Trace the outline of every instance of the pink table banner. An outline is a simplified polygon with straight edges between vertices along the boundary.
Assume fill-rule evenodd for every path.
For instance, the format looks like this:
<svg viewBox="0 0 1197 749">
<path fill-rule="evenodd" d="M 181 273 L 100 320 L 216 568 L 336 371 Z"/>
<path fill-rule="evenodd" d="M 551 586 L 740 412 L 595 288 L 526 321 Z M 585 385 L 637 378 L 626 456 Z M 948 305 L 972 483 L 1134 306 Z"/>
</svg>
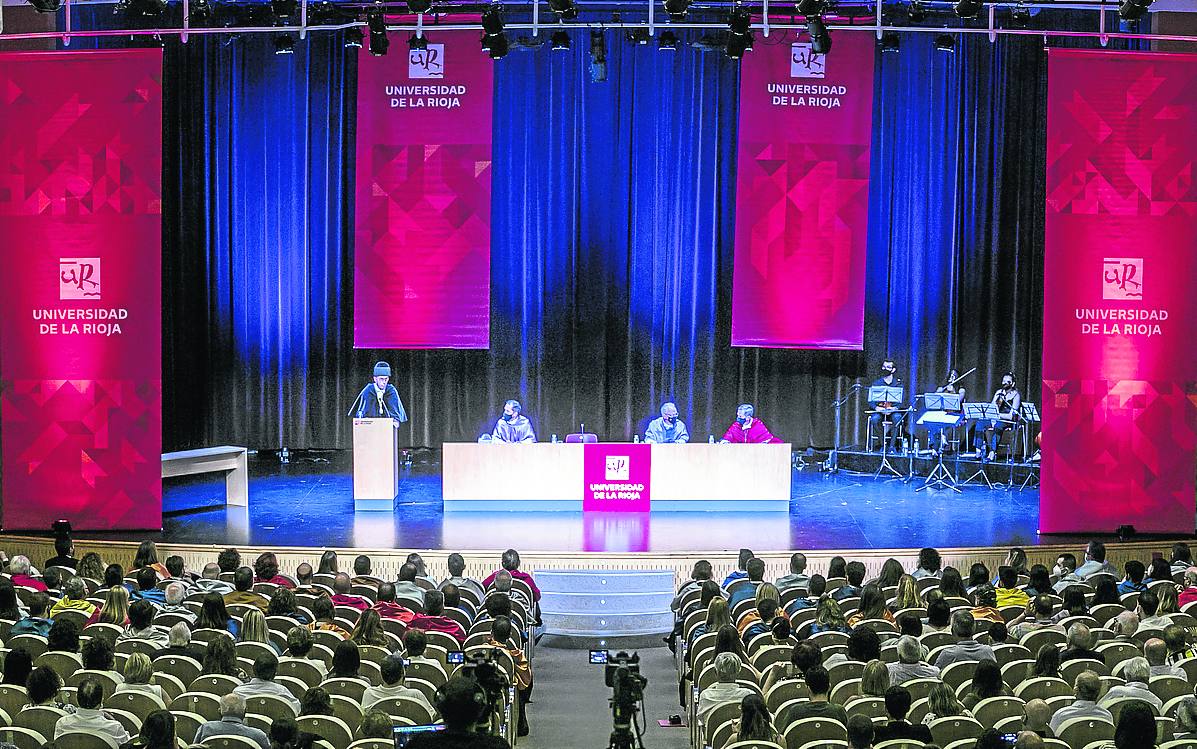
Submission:
<svg viewBox="0 0 1197 749">
<path fill-rule="evenodd" d="M 1049 67 L 1040 530 L 1047 533 L 1110 532 L 1127 523 L 1141 533 L 1194 533 L 1194 463 L 1197 452 L 1197 356 L 1192 337 L 1197 327 L 1197 114 L 1197 55 L 1050 49 Z"/>
<path fill-rule="evenodd" d="M 863 349 L 863 333 L 875 41 L 868 34 L 837 34 L 831 55 L 814 54 L 806 34 L 784 43 L 760 40 L 742 61 L 731 345 L 784 348 Z"/>
<path fill-rule="evenodd" d="M 628 443 L 591 443 L 584 445 L 583 458 L 583 472 L 584 480 L 583 511 L 646 513 L 651 510 L 651 445 Z"/>
<path fill-rule="evenodd" d="M 441 348 L 489 348 L 493 63 L 480 48 L 475 31 L 436 31 L 429 34 L 427 50 L 409 50 L 397 60 L 395 54 L 376 58 L 363 49 L 359 58 L 358 89 L 354 317 L 355 347 L 410 349 Z"/>
<path fill-rule="evenodd" d="M 54 519 L 69 519 L 76 530 L 153 529 L 161 528 L 161 294 L 162 52 L 159 48 L 95 52 L 17 52 L 0 54 L 0 273 L 6 290 L 0 297 L 0 358 L 3 390 L 0 399 L 0 428 L 3 440 L 3 529 L 48 531 Z"/>
</svg>

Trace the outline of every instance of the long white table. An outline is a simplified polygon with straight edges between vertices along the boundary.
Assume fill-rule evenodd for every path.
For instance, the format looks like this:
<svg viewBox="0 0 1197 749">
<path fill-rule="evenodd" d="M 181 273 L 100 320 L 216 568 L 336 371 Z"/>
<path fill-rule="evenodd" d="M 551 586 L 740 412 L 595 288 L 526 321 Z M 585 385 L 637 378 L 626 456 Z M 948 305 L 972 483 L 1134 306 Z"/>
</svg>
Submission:
<svg viewBox="0 0 1197 749">
<path fill-rule="evenodd" d="M 444 443 L 442 464 L 444 509 L 448 511 L 581 511 L 584 492 L 583 445 L 578 443 L 496 444 L 470 443 Z M 650 495 L 652 510 L 788 511 L 791 492 L 791 444 L 742 445 L 695 443 L 683 445 L 651 445 Z"/>
</svg>

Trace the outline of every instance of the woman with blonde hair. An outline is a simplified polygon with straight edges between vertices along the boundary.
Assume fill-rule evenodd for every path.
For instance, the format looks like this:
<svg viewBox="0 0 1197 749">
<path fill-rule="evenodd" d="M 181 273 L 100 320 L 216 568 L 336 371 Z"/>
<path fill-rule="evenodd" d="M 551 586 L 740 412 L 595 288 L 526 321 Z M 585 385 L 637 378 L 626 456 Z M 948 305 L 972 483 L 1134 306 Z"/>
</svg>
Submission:
<svg viewBox="0 0 1197 749">
<path fill-rule="evenodd" d="M 379 613 L 371 608 L 362 612 L 351 634 L 351 640 L 361 646 L 369 645 L 389 648 L 389 644 L 382 625 Z"/>
<path fill-rule="evenodd" d="M 165 707 L 170 705 L 170 698 L 160 685 L 150 683 L 154 672 L 152 663 L 146 654 L 138 652 L 130 655 L 126 661 L 123 669 L 124 683 L 117 687 L 114 694 L 119 694 L 123 692 L 139 692 L 151 694 L 160 699 Z"/>
<path fill-rule="evenodd" d="M 811 634 L 826 631 L 837 631 L 847 633 L 849 629 L 846 619 L 840 606 L 830 595 L 824 594 L 818 601 L 815 618 L 811 626 Z"/>
<path fill-rule="evenodd" d="M 921 609 L 924 605 L 918 590 L 917 580 L 911 575 L 903 575 L 898 582 L 895 597 L 889 608 L 893 613 L 906 609 Z"/>
<path fill-rule="evenodd" d="M 953 689 L 949 685 L 941 683 L 932 688 L 928 696 L 928 711 L 923 720 L 923 724 L 929 725 L 935 720 L 939 718 L 957 716 L 972 717 L 971 713 L 960 704 Z"/>
<path fill-rule="evenodd" d="M 1159 585 L 1154 592 L 1158 594 L 1159 605 L 1157 611 L 1157 616 L 1175 614 L 1180 613 L 1178 598 L 1177 587 L 1175 584 Z"/>
<path fill-rule="evenodd" d="M 92 619 L 87 623 L 106 623 L 115 624 L 123 628 L 128 625 L 129 595 L 127 589 L 122 586 L 113 586 L 106 592 L 103 605 L 93 614 Z"/>
<path fill-rule="evenodd" d="M 845 705 L 850 705 L 853 701 L 869 697 L 884 697 L 891 684 L 888 668 L 883 661 L 875 659 L 868 662 L 863 670 L 859 694 L 853 695 L 847 698 Z"/>
<path fill-rule="evenodd" d="M 264 614 L 258 608 L 248 608 L 243 617 L 238 638 L 239 642 L 255 642 L 269 645 L 274 651 L 277 656 L 280 652 L 278 647 L 272 642 L 267 622 Z"/>
<path fill-rule="evenodd" d="M 696 626 L 691 636 L 692 641 L 703 634 L 717 632 L 720 627 L 731 624 L 729 607 L 726 599 L 719 597 L 713 599 L 708 606 L 706 620 Z"/>
</svg>

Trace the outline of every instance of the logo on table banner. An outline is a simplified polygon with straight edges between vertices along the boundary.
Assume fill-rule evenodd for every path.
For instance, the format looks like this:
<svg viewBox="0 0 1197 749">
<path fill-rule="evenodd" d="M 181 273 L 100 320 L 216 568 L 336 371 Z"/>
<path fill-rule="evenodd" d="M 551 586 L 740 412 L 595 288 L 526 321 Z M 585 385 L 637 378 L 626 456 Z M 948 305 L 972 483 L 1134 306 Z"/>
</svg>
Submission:
<svg viewBox="0 0 1197 749">
<path fill-rule="evenodd" d="M 1103 295 L 1104 300 L 1142 301 L 1143 295 L 1143 266 L 1144 262 L 1142 258 L 1104 258 L 1102 267 Z"/>
<path fill-rule="evenodd" d="M 440 79 L 444 77 L 444 44 L 430 44 L 423 50 L 409 50 L 409 77 L 415 79 Z"/>
<path fill-rule="evenodd" d="M 59 258 L 59 300 L 99 300 L 101 295 L 100 258 Z"/>
<path fill-rule="evenodd" d="M 790 74 L 792 78 L 812 78 L 821 79 L 825 77 L 825 64 L 826 56 L 814 52 L 810 42 L 795 42 L 791 46 Z"/>
<path fill-rule="evenodd" d="M 607 456 L 605 466 L 605 481 L 626 481 L 630 480 L 630 460 L 628 456 Z"/>
</svg>

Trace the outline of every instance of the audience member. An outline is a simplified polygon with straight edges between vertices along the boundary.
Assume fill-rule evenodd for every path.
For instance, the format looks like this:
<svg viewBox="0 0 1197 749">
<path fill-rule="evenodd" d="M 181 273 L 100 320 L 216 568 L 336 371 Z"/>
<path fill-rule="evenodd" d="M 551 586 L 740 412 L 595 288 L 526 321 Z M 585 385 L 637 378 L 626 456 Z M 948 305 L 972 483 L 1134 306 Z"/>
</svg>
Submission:
<svg viewBox="0 0 1197 749">
<path fill-rule="evenodd" d="M 68 535 L 58 535 L 54 541 L 54 545 L 56 556 L 46 560 L 44 567 L 48 569 L 51 567 L 64 567 L 72 570 L 76 570 L 78 562 L 73 555 L 75 552 L 72 540 Z"/>
<path fill-rule="evenodd" d="M 995 590 L 987 581 L 975 587 L 972 592 L 976 604 L 971 611 L 974 620 L 983 620 L 992 623 L 1004 622 L 1003 615 L 997 609 L 997 594 Z"/>
<path fill-rule="evenodd" d="M 1164 640 L 1159 638 L 1150 638 L 1143 645 L 1143 651 L 1150 668 L 1150 677 L 1154 678 L 1158 676 L 1174 676 L 1188 681 L 1188 677 L 1184 669 L 1167 662 L 1168 654 L 1168 649 Z"/>
<path fill-rule="evenodd" d="M 847 720 L 847 736 L 849 749 L 869 749 L 873 746 L 875 735 L 875 726 L 872 720 L 863 714 L 856 714 Z"/>
<path fill-rule="evenodd" d="M 466 589 L 473 593 L 477 601 L 481 601 L 485 592 L 481 583 L 465 575 L 465 561 L 462 555 L 458 553 L 451 553 L 447 559 L 447 563 L 449 575 L 445 580 L 441 582 L 439 587 L 443 589 L 445 585 L 450 584 L 456 585 L 460 589 Z"/>
<path fill-rule="evenodd" d="M 255 583 L 265 583 L 275 585 L 292 590 L 296 585 L 294 581 L 287 577 L 280 574 L 277 556 L 272 552 L 264 552 L 256 559 L 253 568 Z"/>
<path fill-rule="evenodd" d="M 416 666 L 432 668 L 444 672 L 444 667 L 437 659 L 426 656 L 427 640 L 425 632 L 421 630 L 409 630 L 404 635 L 404 645 L 409 663 Z"/>
<path fill-rule="evenodd" d="M 791 555 L 789 573 L 775 580 L 774 585 L 781 593 L 791 588 L 802 589 L 804 590 L 808 588 L 810 577 L 805 574 L 807 560 L 804 554 L 796 552 Z"/>
<path fill-rule="evenodd" d="M 747 579 L 747 562 L 756 557 L 750 549 L 744 548 L 740 548 L 738 555 L 736 569 L 729 573 L 720 586 L 725 589 L 729 588 L 732 582 L 741 579 Z"/>
<path fill-rule="evenodd" d="M 959 571 L 954 566 L 949 566 L 943 569 L 942 575 L 940 581 L 939 590 L 945 598 L 954 598 L 967 599 L 969 594 L 965 587 L 963 579 Z"/>
<path fill-rule="evenodd" d="M 149 656 L 143 653 L 131 653 L 125 662 L 122 673 L 124 682 L 117 686 L 115 693 L 134 692 L 149 694 L 157 698 L 162 704 L 164 708 L 169 706 L 170 698 L 161 686 L 151 683 L 154 670 Z"/>
<path fill-rule="evenodd" d="M 1049 724 L 1053 711 L 1051 706 L 1042 698 L 1028 700 L 1024 708 L 1024 717 L 1022 729 L 1043 738 L 1049 738 L 1051 734 Z"/>
<path fill-rule="evenodd" d="M 466 634 L 460 623 L 449 617 L 444 615 L 443 594 L 438 590 L 424 591 L 424 614 L 415 614 L 408 623 L 408 628 L 442 632 L 450 635 L 460 644 L 464 644 Z"/>
<path fill-rule="evenodd" d="M 891 623 L 896 623 L 894 617 L 887 607 L 885 596 L 880 587 L 870 583 L 862 588 L 858 611 L 848 618 L 847 622 L 850 627 L 854 627 L 863 621 L 874 620 L 884 620 Z"/>
<path fill-rule="evenodd" d="M 1174 664 L 1187 658 L 1197 657 L 1197 650 L 1189 647 L 1187 633 L 1184 628 L 1176 624 L 1172 624 L 1164 628 L 1163 638 L 1169 650 L 1168 662 Z"/>
<path fill-rule="evenodd" d="M 116 641 L 121 642 L 128 640 L 148 641 L 152 644 L 163 647 L 168 644 L 168 631 L 164 628 L 153 624 L 157 608 L 147 600 L 143 599 L 132 602 L 129 609 L 129 625 L 117 636 Z"/>
<path fill-rule="evenodd" d="M 898 640 L 897 647 L 898 662 L 888 664 L 889 677 L 891 685 L 899 686 L 915 679 L 930 678 L 938 678 L 940 669 L 925 662 L 922 647 L 917 639 L 911 636 L 903 636 Z"/>
<path fill-rule="evenodd" d="M 1197 600 L 1197 567 L 1188 567 L 1183 574 L 1183 588 L 1178 595 L 1178 605 L 1183 607 Z"/>
<path fill-rule="evenodd" d="M 1052 623 L 1053 601 L 1050 594 L 1039 594 L 1029 601 L 1024 612 L 1015 617 L 1009 624 L 1009 631 L 1011 636 L 1018 640 L 1031 632 L 1043 629 L 1050 629 L 1064 633 L 1063 627 Z"/>
<path fill-rule="evenodd" d="M 240 625 L 228 615 L 223 596 L 214 592 L 210 592 L 204 595 L 201 606 L 201 610 L 196 622 L 196 628 L 225 630 L 235 637 L 239 635 Z"/>
<path fill-rule="evenodd" d="M 1010 692 L 1004 683 L 1000 667 L 994 660 L 983 660 L 978 662 L 973 676 L 971 680 L 971 688 L 968 694 L 963 698 L 963 706 L 971 710 L 975 708 L 978 703 L 986 699 L 1002 696 L 1010 696 Z"/>
<path fill-rule="evenodd" d="M 940 683 L 932 687 L 928 695 L 928 708 L 922 723 L 927 726 L 939 718 L 959 716 L 971 717 L 971 712 L 962 705 L 958 700 L 954 690 L 947 684 Z"/>
<path fill-rule="evenodd" d="M 47 636 L 47 651 L 55 652 L 79 653 L 80 628 L 74 620 L 67 619 L 54 620 Z"/>
<path fill-rule="evenodd" d="M 217 557 L 217 564 L 221 573 L 233 574 L 241 565 L 241 556 L 238 550 L 230 547 L 219 553 Z"/>
<path fill-rule="evenodd" d="M 841 587 L 833 594 L 833 598 L 837 601 L 841 601 L 851 597 L 857 597 L 861 595 L 866 571 L 863 563 L 856 561 L 848 562 L 845 569 L 846 580 L 846 584 Z"/>
<path fill-rule="evenodd" d="M 1075 555 L 1065 552 L 1058 556 L 1052 571 L 1052 577 L 1055 581 L 1053 587 L 1054 593 L 1061 594 L 1070 586 L 1084 580 L 1076 574 L 1077 562 Z"/>
<path fill-rule="evenodd" d="M 233 579 L 234 590 L 224 595 L 223 599 L 226 606 L 231 605 L 246 605 L 256 607 L 265 614 L 269 602 L 266 597 L 252 590 L 254 582 L 254 571 L 248 567 L 240 567 L 234 572 Z"/>
<path fill-rule="evenodd" d="M 359 731 L 362 738 L 367 739 L 373 738 L 393 740 L 393 722 L 391 717 L 386 713 L 380 710 L 368 710 L 364 712 Z"/>
<path fill-rule="evenodd" d="M 828 718 L 847 724 L 847 716 L 844 706 L 829 702 L 830 682 L 827 670 L 819 665 L 811 665 L 805 671 L 804 680 L 810 693 L 809 701 L 798 702 L 780 711 L 777 717 L 777 725 L 787 726 L 798 720 L 809 718 Z"/>
<path fill-rule="evenodd" d="M 184 604 L 186 593 L 186 588 L 181 582 L 173 581 L 166 586 L 163 605 L 159 609 L 159 614 L 169 614 L 176 618 L 180 618 L 190 625 L 195 625 L 198 615 Z"/>
<path fill-rule="evenodd" d="M 1144 581 L 1146 574 L 1146 568 L 1142 562 L 1133 559 L 1126 562 L 1124 566 L 1125 576 L 1123 580 L 1117 584 L 1117 590 L 1120 595 L 1123 595 L 1134 592 L 1142 592 L 1148 589 Z"/>
<path fill-rule="evenodd" d="M 810 577 L 807 587 L 807 596 L 796 597 L 785 605 L 785 613 L 791 616 L 797 611 L 815 607 L 820 599 L 825 595 L 827 587 L 826 578 L 819 574 L 815 574 Z"/>
<path fill-rule="evenodd" d="M 33 669 L 32 664 L 32 658 L 27 650 L 19 647 L 9 651 L 4 657 L 3 666 L 3 677 L 0 683 L 7 685 L 24 686 Z"/>
<path fill-rule="evenodd" d="M 185 622 L 176 622 L 168 632 L 168 646 L 155 654 L 155 658 L 165 656 L 186 657 L 194 659 L 197 663 L 201 663 L 204 656 L 204 647 L 197 643 L 191 643 L 191 630 Z"/>
<path fill-rule="evenodd" d="M 1082 658 L 1102 661 L 1103 657 L 1092 648 L 1097 643 L 1097 637 L 1086 624 L 1077 622 L 1068 628 L 1066 636 L 1066 646 L 1062 652 L 1060 660 L 1062 664 L 1074 659 Z"/>
<path fill-rule="evenodd" d="M 76 571 L 78 576 L 98 582 L 102 579 L 105 566 L 102 559 L 98 553 L 94 552 L 88 552 L 81 557 Z"/>
<path fill-rule="evenodd" d="M 210 737 L 225 735 L 239 736 L 250 740 L 263 749 L 270 749 L 270 740 L 262 730 L 245 724 L 246 698 L 234 692 L 220 697 L 220 706 L 221 720 L 208 721 L 200 725 L 193 740 L 192 744 L 200 744 Z"/>
<path fill-rule="evenodd" d="M 354 573 L 351 582 L 354 585 L 363 585 L 371 587 L 375 587 L 382 581 L 372 574 L 372 562 L 369 556 L 364 554 L 360 554 L 355 557 L 353 568 Z"/>
<path fill-rule="evenodd" d="M 156 587 L 159 577 L 154 567 L 143 567 L 136 572 L 137 588 L 129 594 L 131 601 L 144 600 L 155 606 L 159 606 L 165 603 L 165 591 Z"/>
<path fill-rule="evenodd" d="M 721 653 L 714 658 L 714 667 L 718 681 L 699 692 L 697 715 L 704 723 L 716 706 L 728 702 L 739 702 L 745 696 L 754 692 L 736 683 L 742 667 L 741 658 L 733 653 Z"/>
<path fill-rule="evenodd" d="M 155 572 L 157 579 L 166 579 L 170 577 L 169 570 L 159 560 L 156 544 L 152 541 L 146 540 L 139 544 L 130 573 L 135 574 L 143 569 L 149 568 Z"/>
<path fill-rule="evenodd" d="M 1144 657 L 1133 657 L 1122 666 L 1122 675 L 1125 680 L 1125 684 L 1111 687 L 1102 699 L 1100 705 L 1108 709 L 1110 703 L 1121 698 L 1131 698 L 1149 703 L 1159 712 L 1163 705 L 1162 700 L 1150 691 L 1148 684 L 1151 675 L 1149 662 Z"/>
<path fill-rule="evenodd" d="M 400 697 L 408 698 L 420 704 L 428 710 L 430 715 L 435 716 L 435 709 L 420 690 L 406 686 L 404 659 L 400 654 L 390 654 L 381 662 L 382 685 L 367 687 L 361 699 L 361 706 L 364 712 L 370 710 L 374 705 L 383 700 Z"/>
<path fill-rule="evenodd" d="M 1115 568 L 1106 561 L 1106 552 L 1104 544 L 1099 541 L 1095 540 L 1088 543 L 1085 553 L 1085 562 L 1076 569 L 1075 574 L 1083 580 L 1099 573 L 1108 574 L 1116 574 Z"/>
<path fill-rule="evenodd" d="M 747 576 L 746 581 L 733 581 L 733 585 L 729 589 L 728 603 L 733 608 L 742 601 L 755 598 L 757 588 L 762 584 L 765 572 L 765 561 L 756 557 L 748 561 L 746 568 Z"/>
<path fill-rule="evenodd" d="M 361 596 L 351 594 L 352 583 L 348 573 L 337 573 L 333 581 L 333 594 L 330 599 L 334 606 L 346 606 L 361 611 L 370 608 L 371 604 L 367 599 Z"/>
<path fill-rule="evenodd" d="M 1061 725 L 1067 720 L 1074 718 L 1083 718 L 1103 720 L 1112 724 L 1113 720 L 1110 711 L 1098 705 L 1097 700 L 1101 691 L 1101 683 L 1099 675 L 1092 671 L 1086 670 L 1077 676 L 1074 685 L 1075 701 L 1070 705 L 1056 709 L 1049 722 L 1049 727 L 1054 735 L 1058 733 Z"/>
<path fill-rule="evenodd" d="M 1114 640 L 1124 642 L 1135 643 L 1136 641 L 1134 636 L 1140 626 L 1139 616 L 1134 611 L 1122 611 L 1115 617 L 1109 621 L 1107 625 L 1114 635 Z"/>
<path fill-rule="evenodd" d="M 734 731 L 736 741 L 767 741 L 784 744 L 784 740 L 773 724 L 770 713 L 762 696 L 754 693 L 742 697 L 740 715 Z"/>
<path fill-rule="evenodd" d="M 238 665 L 233 642 L 230 638 L 221 636 L 213 638 L 207 645 L 202 663 L 201 674 L 213 674 L 230 676 L 245 682 L 245 675 Z"/>
<path fill-rule="evenodd" d="M 194 586 L 197 592 L 204 593 L 215 593 L 221 596 L 231 593 L 234 589 L 230 582 L 220 579 L 221 567 L 215 563 L 209 563 L 203 567 L 200 578 L 196 580 Z"/>
<path fill-rule="evenodd" d="M 782 663 L 775 663 L 767 670 L 762 688 L 763 693 L 768 693 L 776 682 L 785 679 L 804 679 L 806 671 L 813 666 L 821 664 L 822 657 L 819 645 L 810 640 L 803 640 L 793 646 L 789 661 Z"/>
<path fill-rule="evenodd" d="M 846 654 L 836 653 L 825 659 L 824 664 L 829 669 L 838 663 L 846 661 L 854 661 L 864 663 L 880 658 L 881 650 L 881 642 L 879 636 L 870 626 L 857 626 L 850 631 L 848 639 Z"/>
<path fill-rule="evenodd" d="M 1018 571 L 1013 567 L 1004 565 L 998 568 L 998 582 L 996 588 L 996 606 L 1000 608 L 1006 606 L 1026 606 L 1030 599 L 1026 592 L 1018 588 Z"/>
<path fill-rule="evenodd" d="M 358 678 L 360 671 L 360 650 L 356 643 L 346 640 L 337 644 L 334 650 L 329 674 L 329 678 Z"/>
<path fill-rule="evenodd" d="M 278 697 L 291 706 L 298 716 L 300 708 L 300 703 L 288 689 L 275 681 L 279 665 L 279 660 L 275 655 L 268 653 L 263 653 L 256 658 L 253 668 L 253 677 L 246 683 L 237 687 L 232 691 L 247 700 L 253 697 L 267 695 Z"/>
<path fill-rule="evenodd" d="M 1141 702 L 1132 702 L 1123 707 L 1119 715 L 1114 734 L 1114 749 L 1154 749 L 1157 745 L 1157 726 L 1153 712 L 1147 705 Z"/>
<path fill-rule="evenodd" d="M 407 743 L 407 749 L 497 749 L 510 749 L 509 743 L 500 737 L 476 733 L 474 728 L 482 716 L 481 702 L 477 698 L 478 688 L 475 681 L 462 676 L 455 676 L 448 681 L 441 691 L 436 705 L 446 727 L 444 731 L 420 734 Z"/>
<path fill-rule="evenodd" d="M 84 642 L 81 648 L 81 657 L 83 669 L 107 672 L 118 684 L 124 682 L 123 675 L 115 670 L 115 655 L 112 645 L 106 637 L 93 637 Z"/>
<path fill-rule="evenodd" d="M 280 664 L 295 660 L 303 661 L 315 666 L 320 673 L 322 678 L 327 677 L 328 671 L 327 666 L 321 658 L 312 658 L 311 653 L 313 643 L 311 631 L 305 627 L 296 626 L 288 629 L 287 640 L 287 648 L 280 660 Z"/>
<path fill-rule="evenodd" d="M 376 610 L 368 609 L 360 614 L 360 616 L 351 633 L 350 640 L 361 646 L 374 646 L 390 649 L 390 644 L 382 626 L 382 621 Z"/>
<path fill-rule="evenodd" d="M 1176 725 L 1173 735 L 1173 740 L 1192 740 L 1197 739 L 1197 697 L 1187 696 L 1179 705 L 1175 713 Z"/>
<path fill-rule="evenodd" d="M 1049 677 L 1058 678 L 1059 674 L 1061 651 L 1055 644 L 1048 643 L 1041 646 L 1037 652 L 1035 662 L 1031 670 L 1031 677 Z"/>
<path fill-rule="evenodd" d="M 51 604 L 49 596 L 44 592 L 37 592 L 29 597 L 29 614 L 16 621 L 10 628 L 10 637 L 22 634 L 32 634 L 44 637 L 48 635 L 51 625 L 51 620 L 46 616 Z"/>
<path fill-rule="evenodd" d="M 1162 629 L 1172 623 L 1169 616 L 1158 613 L 1160 601 L 1153 590 L 1141 592 L 1138 597 L 1137 612 L 1140 620 L 1139 625 L 1141 629 Z"/>
<path fill-rule="evenodd" d="M 335 613 L 333 601 L 326 594 L 317 598 L 313 604 L 312 610 L 315 620 L 307 626 L 310 631 L 330 631 L 335 633 L 347 640 L 351 635 L 349 631 L 344 629 L 335 619 Z"/>
<path fill-rule="evenodd" d="M 43 581 L 37 578 L 29 559 L 23 555 L 15 555 L 9 562 L 8 569 L 13 586 L 27 588 L 43 593 L 47 591 L 47 587 Z"/>
<path fill-rule="evenodd" d="M 79 732 L 110 737 L 118 746 L 130 740 L 128 733 L 120 723 L 104 714 L 100 708 L 104 697 L 101 685 L 95 678 L 85 678 L 80 684 L 76 694 L 77 710 L 60 718 L 55 726 L 54 739 L 58 742 L 67 732 Z"/>
<path fill-rule="evenodd" d="M 952 616 L 952 634 L 957 637 L 958 641 L 942 650 L 936 660 L 934 665 L 942 670 L 952 663 L 969 661 L 996 660 L 992 648 L 979 642 L 974 639 L 975 627 L 975 621 L 971 613 L 966 611 L 957 611 Z"/>
<path fill-rule="evenodd" d="M 321 715 L 330 716 L 334 715 L 330 693 L 322 687 L 314 687 L 308 689 L 301 698 L 300 717 L 308 715 Z"/>
<path fill-rule="evenodd" d="M 60 693 L 63 687 L 62 678 L 51 668 L 43 666 L 35 669 L 29 674 L 26 685 L 29 703 L 26 707 L 32 707 L 47 706 L 62 710 L 68 713 L 76 712 L 75 706 L 60 701 Z"/>
<path fill-rule="evenodd" d="M 942 562 L 940 555 L 936 549 L 932 548 L 922 548 L 918 555 L 916 570 L 911 574 L 917 580 L 929 577 L 939 577 Z"/>
<path fill-rule="evenodd" d="M 905 720 L 913 702 L 910 693 L 904 686 L 891 686 L 885 694 L 885 702 L 886 710 L 889 720 L 885 725 L 877 726 L 874 735 L 874 739 L 876 743 L 896 739 L 909 739 L 929 743 L 934 741 L 928 726 L 920 724 L 914 726 Z"/>
<path fill-rule="evenodd" d="M 810 634 L 826 631 L 850 632 L 847 621 L 838 602 L 830 595 L 823 595 L 818 602 L 815 619 L 811 624 Z"/>
</svg>

